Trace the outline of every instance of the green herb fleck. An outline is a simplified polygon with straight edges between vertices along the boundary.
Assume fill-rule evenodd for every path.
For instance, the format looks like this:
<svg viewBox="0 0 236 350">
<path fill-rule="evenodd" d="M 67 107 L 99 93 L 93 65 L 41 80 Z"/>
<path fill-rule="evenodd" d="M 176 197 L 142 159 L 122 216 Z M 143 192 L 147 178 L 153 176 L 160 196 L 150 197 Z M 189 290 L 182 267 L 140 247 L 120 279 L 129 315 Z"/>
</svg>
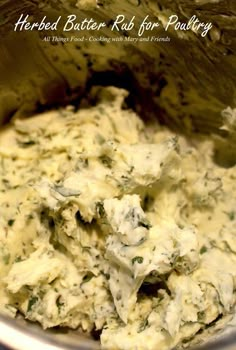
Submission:
<svg viewBox="0 0 236 350">
<path fill-rule="evenodd" d="M 10 219 L 9 221 L 8 219 L 8 226 L 13 226 L 13 225 L 15 221 L 14 219 Z"/>
<path fill-rule="evenodd" d="M 134 168 L 134 166 L 131 166 L 128 172 L 130 174 L 133 172 Z"/>
<path fill-rule="evenodd" d="M 145 220 L 141 220 L 138 222 L 138 226 L 145 227 L 143 228 L 149 229 L 151 226 L 149 222 L 148 224 L 148 221 L 144 219 Z"/>
<path fill-rule="evenodd" d="M 38 297 L 36 296 L 31 296 L 28 303 L 27 312 L 31 312 L 33 306 L 37 303 L 38 299 Z"/>
<path fill-rule="evenodd" d="M 102 202 L 98 202 L 94 205 L 96 206 L 96 211 L 99 217 L 102 218 L 105 216 L 105 212 L 103 203 Z"/>
<path fill-rule="evenodd" d="M 105 278 L 108 280 L 110 279 L 110 274 L 108 273 L 104 273 Z"/>
<path fill-rule="evenodd" d="M 36 144 L 37 143 L 33 140 L 28 140 L 30 141 L 26 141 L 24 142 L 18 141 L 19 145 L 23 148 L 26 148 Z"/>
<path fill-rule="evenodd" d="M 140 333 L 144 331 L 148 326 L 149 325 L 148 320 L 149 319 L 145 319 L 145 320 L 141 322 L 139 328 L 137 332 Z"/>
<path fill-rule="evenodd" d="M 88 168 L 89 164 L 88 158 L 84 158 L 80 157 L 78 160 L 77 165 L 76 163 L 76 167 L 79 171 L 81 168 Z"/>
<path fill-rule="evenodd" d="M 139 219 L 137 214 L 136 212 L 136 208 L 131 208 L 126 214 L 124 219 L 127 220 L 131 221 L 135 221 Z"/>
<path fill-rule="evenodd" d="M 103 155 L 99 157 L 100 160 L 104 166 L 108 168 L 112 168 L 112 164 L 113 160 L 108 156 L 107 155 Z"/>
<path fill-rule="evenodd" d="M 21 256 L 17 256 L 14 261 L 16 263 L 18 263 L 22 261 L 23 260 Z"/>
<path fill-rule="evenodd" d="M 59 314 L 60 313 L 61 307 L 64 306 L 64 303 L 60 301 L 61 297 L 61 295 L 59 295 L 56 300 L 56 305 L 58 309 Z"/>
<path fill-rule="evenodd" d="M 9 254 L 5 254 L 3 257 L 3 261 L 5 265 L 8 265 L 10 261 L 10 254 L 8 253 Z"/>
<path fill-rule="evenodd" d="M 82 252 L 89 252 L 91 248 L 92 247 L 86 246 L 82 246 Z"/>
<path fill-rule="evenodd" d="M 103 143 L 104 145 L 105 139 L 102 135 L 98 133 L 96 136 L 96 142 L 97 140 L 98 144 L 102 145 Z"/>
<path fill-rule="evenodd" d="M 139 256 L 137 256 L 133 258 L 132 261 L 133 266 L 136 261 L 138 263 L 141 264 L 143 263 L 143 257 Z"/>
<path fill-rule="evenodd" d="M 233 221 L 235 218 L 235 212 L 233 211 L 225 213 L 228 215 L 230 221 Z"/>
<path fill-rule="evenodd" d="M 207 252 L 207 247 L 206 246 L 202 246 L 200 250 L 200 254 L 203 254 Z"/>
<path fill-rule="evenodd" d="M 94 276 L 95 275 L 91 272 L 89 272 L 83 277 L 82 282 L 82 283 L 86 283 L 90 281 Z"/>
<path fill-rule="evenodd" d="M 203 311 L 199 311 L 198 314 L 198 318 L 201 322 L 203 320 L 205 316 L 205 312 Z"/>
</svg>

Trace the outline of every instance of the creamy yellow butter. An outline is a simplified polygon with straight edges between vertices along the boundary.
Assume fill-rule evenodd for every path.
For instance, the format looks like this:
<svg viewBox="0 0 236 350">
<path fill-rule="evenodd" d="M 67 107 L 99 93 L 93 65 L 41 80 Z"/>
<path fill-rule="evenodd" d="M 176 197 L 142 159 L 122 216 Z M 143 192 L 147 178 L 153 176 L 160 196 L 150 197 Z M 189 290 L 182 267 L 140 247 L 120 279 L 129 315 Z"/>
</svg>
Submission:
<svg viewBox="0 0 236 350">
<path fill-rule="evenodd" d="M 77 111 L 70 107 L 22 120 L 16 120 L 0 133 L 0 311 L 14 317 L 19 310 L 29 320 L 40 322 L 44 328 L 58 326 L 79 327 L 89 332 L 95 328 L 101 330 L 101 345 L 103 349 L 142 350 L 164 350 L 189 341 L 200 331 L 214 327 L 219 319 L 223 325 L 234 315 L 236 276 L 236 170 L 235 166 L 224 168 L 214 163 L 214 145 L 212 140 L 199 140 L 185 138 L 157 125 L 148 128 L 134 112 L 123 107 L 126 91 L 111 87 L 98 89 L 99 102 L 95 106 Z"/>
</svg>

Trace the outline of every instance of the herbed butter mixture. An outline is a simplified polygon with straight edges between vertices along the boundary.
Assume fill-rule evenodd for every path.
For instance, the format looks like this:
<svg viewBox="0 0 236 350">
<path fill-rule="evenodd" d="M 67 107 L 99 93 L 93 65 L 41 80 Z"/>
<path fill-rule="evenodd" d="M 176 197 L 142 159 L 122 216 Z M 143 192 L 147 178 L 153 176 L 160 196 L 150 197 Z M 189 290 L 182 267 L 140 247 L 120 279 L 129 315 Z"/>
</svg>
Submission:
<svg viewBox="0 0 236 350">
<path fill-rule="evenodd" d="M 236 278 L 236 167 L 224 168 L 216 165 L 213 159 L 213 141 L 187 139 L 159 126 L 146 127 L 141 119 L 132 111 L 122 107 L 126 91 L 111 87 L 100 90 L 100 99 L 96 106 L 77 111 L 67 108 L 23 120 L 16 120 L 0 134 L 0 310 L 14 317 L 18 311 L 31 321 L 38 321 L 45 328 L 59 326 L 78 327 L 88 332 L 94 329 L 101 330 L 101 349 L 142 350 L 169 349 L 180 344 L 185 344 L 197 334 L 202 334 L 221 322 L 222 326 L 228 322 L 234 313 Z"/>
</svg>

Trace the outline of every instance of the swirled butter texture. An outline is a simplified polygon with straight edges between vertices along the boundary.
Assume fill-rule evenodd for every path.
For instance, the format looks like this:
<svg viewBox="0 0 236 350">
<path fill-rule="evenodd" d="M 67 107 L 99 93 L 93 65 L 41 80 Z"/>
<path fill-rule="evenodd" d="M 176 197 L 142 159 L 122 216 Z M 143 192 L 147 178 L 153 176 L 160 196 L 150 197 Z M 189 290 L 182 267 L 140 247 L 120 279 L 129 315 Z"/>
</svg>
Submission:
<svg viewBox="0 0 236 350">
<path fill-rule="evenodd" d="M 1 131 L 0 148 L 0 311 L 14 317 L 18 311 L 31 321 L 38 321 L 44 329 L 57 326 L 65 326 L 90 332 L 95 328 L 101 331 L 101 349 L 144 350 L 166 350 L 189 341 L 196 335 L 216 325 L 220 321 L 224 326 L 234 313 L 236 280 L 236 167 L 222 168 L 213 161 L 214 146 L 211 140 L 188 138 L 176 134 L 161 126 L 143 122 L 133 111 L 126 108 L 124 102 L 127 92 L 113 87 L 96 89 L 97 105 L 77 111 L 70 107 L 15 121 Z"/>
</svg>

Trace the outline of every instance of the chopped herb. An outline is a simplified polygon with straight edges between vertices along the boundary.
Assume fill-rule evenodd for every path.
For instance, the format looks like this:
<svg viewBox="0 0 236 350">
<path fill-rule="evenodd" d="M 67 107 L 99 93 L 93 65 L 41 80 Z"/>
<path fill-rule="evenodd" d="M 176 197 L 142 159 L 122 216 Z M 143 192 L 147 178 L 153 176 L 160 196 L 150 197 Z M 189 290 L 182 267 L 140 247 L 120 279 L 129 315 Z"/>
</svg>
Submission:
<svg viewBox="0 0 236 350">
<path fill-rule="evenodd" d="M 15 221 L 14 219 L 10 219 L 9 221 L 8 219 L 8 226 L 13 226 L 13 225 Z"/>
<path fill-rule="evenodd" d="M 141 322 L 139 328 L 137 332 L 140 333 L 142 332 L 149 326 L 148 319 L 145 319 L 145 320 Z"/>
<path fill-rule="evenodd" d="M 123 182 L 124 183 L 128 183 L 126 182 L 130 181 L 130 177 L 123 175 L 122 174 L 121 178 Z"/>
<path fill-rule="evenodd" d="M 81 168 L 88 168 L 89 162 L 88 163 L 88 158 L 79 158 L 78 163 L 77 161 L 76 167 L 79 171 L 80 169 Z"/>
<path fill-rule="evenodd" d="M 112 164 L 113 160 L 108 156 L 107 155 L 103 155 L 99 157 L 99 158 L 103 165 L 107 167 L 108 168 L 112 168 Z"/>
<path fill-rule="evenodd" d="M 31 296 L 28 303 L 27 312 L 31 312 L 33 305 L 35 305 L 37 303 L 38 299 L 38 297 L 36 296 Z"/>
<path fill-rule="evenodd" d="M 19 146 L 23 147 L 21 148 L 26 148 L 36 144 L 37 143 L 33 140 L 28 140 L 30 141 L 23 141 L 25 142 L 18 141 Z"/>
<path fill-rule="evenodd" d="M 147 220 L 141 220 L 138 222 L 138 226 L 145 227 L 143 228 L 149 229 L 151 227 L 150 222 L 149 224 Z"/>
<path fill-rule="evenodd" d="M 5 265 L 8 265 L 10 261 L 10 254 L 9 253 L 3 256 L 3 261 Z"/>
<path fill-rule="evenodd" d="M 134 168 L 134 166 L 131 166 L 128 172 L 130 174 L 133 172 Z"/>
<path fill-rule="evenodd" d="M 143 263 L 143 257 L 139 256 L 137 256 L 133 258 L 132 261 L 133 266 L 136 261 L 138 263 L 141 264 Z"/>
<path fill-rule="evenodd" d="M 205 316 L 205 312 L 203 311 L 199 311 L 198 314 L 198 318 L 201 322 L 203 320 Z"/>
<path fill-rule="evenodd" d="M 92 247 L 86 246 L 82 246 L 82 251 L 85 252 L 89 252 L 91 248 Z"/>
<path fill-rule="evenodd" d="M 143 237 L 137 242 L 136 246 L 138 246 L 142 244 L 146 239 L 146 237 Z"/>
<path fill-rule="evenodd" d="M 136 212 L 136 208 L 131 208 L 126 214 L 124 218 L 125 220 L 134 221 L 136 220 L 138 216 Z"/>
<path fill-rule="evenodd" d="M 184 226 L 182 224 L 178 223 L 178 227 L 182 230 L 184 229 Z"/>
<path fill-rule="evenodd" d="M 105 278 L 108 280 L 110 279 L 110 274 L 106 273 L 104 273 Z"/>
<path fill-rule="evenodd" d="M 95 138 L 97 139 L 95 140 L 99 143 L 98 144 L 102 145 L 103 143 L 104 145 L 105 139 L 101 134 L 97 134 Z"/>
<path fill-rule="evenodd" d="M 56 300 L 56 305 L 58 309 L 59 314 L 60 313 L 61 307 L 64 306 L 64 302 L 62 302 L 60 301 L 61 297 L 61 295 L 59 295 Z"/>
<path fill-rule="evenodd" d="M 132 222 L 132 225 L 134 228 L 139 227 L 143 227 L 147 228 L 147 229 L 151 227 L 147 220 L 142 214 L 138 212 L 138 208 L 134 207 L 133 207 L 129 209 L 124 218 L 124 219 L 129 221 Z"/>
<path fill-rule="evenodd" d="M 233 221 L 235 218 L 235 212 L 233 211 L 229 212 L 226 212 L 226 213 L 228 216 L 230 221 Z"/>
<path fill-rule="evenodd" d="M 89 272 L 83 277 L 82 282 L 82 283 L 86 283 L 90 281 L 95 275 L 91 272 Z"/>
<path fill-rule="evenodd" d="M 105 212 L 103 203 L 102 202 L 98 202 L 94 205 L 96 206 L 96 211 L 99 217 L 102 218 L 105 216 Z"/>
<path fill-rule="evenodd" d="M 2 180 L 3 183 L 8 184 L 9 182 L 10 181 L 4 178 Z"/>
<path fill-rule="evenodd" d="M 18 263 L 22 261 L 23 260 L 21 256 L 17 256 L 14 261 L 16 263 Z"/>
<path fill-rule="evenodd" d="M 200 254 L 203 254 L 207 252 L 207 247 L 206 246 L 202 246 L 200 250 Z"/>
</svg>

